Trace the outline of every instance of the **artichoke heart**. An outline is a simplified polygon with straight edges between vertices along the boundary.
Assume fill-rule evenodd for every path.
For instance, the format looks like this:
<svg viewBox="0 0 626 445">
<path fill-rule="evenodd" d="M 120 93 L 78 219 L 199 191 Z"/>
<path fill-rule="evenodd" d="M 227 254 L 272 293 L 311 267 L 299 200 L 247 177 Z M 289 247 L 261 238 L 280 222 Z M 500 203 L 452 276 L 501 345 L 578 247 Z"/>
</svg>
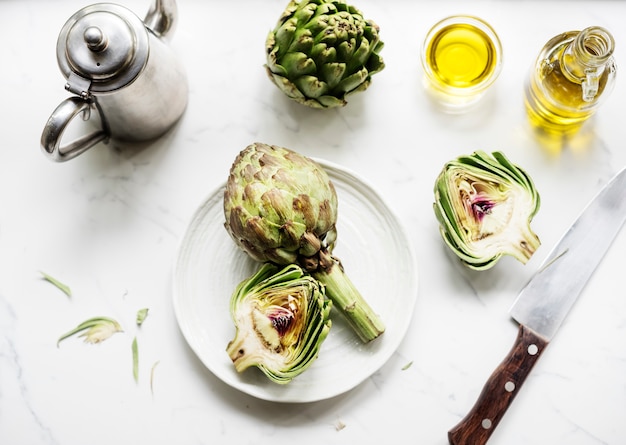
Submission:
<svg viewBox="0 0 626 445">
<path fill-rule="evenodd" d="M 338 202 L 335 188 L 324 169 L 315 161 L 287 148 L 254 142 L 239 153 L 232 165 L 224 193 L 225 228 L 238 246 L 256 261 L 282 265 L 297 264 L 325 286 L 327 295 L 337 309 L 343 313 L 359 337 L 366 342 L 373 340 L 383 333 L 385 328 L 383 323 L 345 273 L 340 261 L 332 254 L 337 237 L 336 223 L 338 214 Z"/>
<path fill-rule="evenodd" d="M 290 98 L 304 105 L 314 108 L 329 108 L 347 105 L 346 96 L 369 87 L 372 75 L 382 70 L 385 65 L 379 54 L 384 45 L 379 36 L 379 27 L 371 20 L 366 20 L 358 9 L 340 0 L 296 0 L 290 2 L 266 40 L 266 71 L 271 81 Z"/>
<path fill-rule="evenodd" d="M 494 152 L 491 156 L 484 152 L 478 151 L 469 156 L 462 156 L 445 164 L 435 183 L 435 195 L 434 212 L 440 224 L 441 235 L 448 246 L 470 268 L 482 271 L 493 266 L 502 255 L 510 255 L 525 264 L 533 254 L 540 244 L 539 237 L 530 229 L 530 223 L 540 206 L 540 197 L 532 180 L 526 172 L 512 163 L 500 152 Z"/>
<path fill-rule="evenodd" d="M 227 345 L 227 352 L 232 360 L 237 371 L 241 372 L 250 367 L 258 367 L 271 381 L 281 384 L 286 384 L 307 369 L 317 357 L 320 349 L 331 327 L 330 313 L 332 302 L 325 297 L 325 290 L 322 284 L 308 275 L 298 265 L 289 265 L 283 268 L 266 262 L 256 274 L 240 283 L 233 294 L 230 303 L 230 310 L 236 329 L 234 339 Z"/>
</svg>

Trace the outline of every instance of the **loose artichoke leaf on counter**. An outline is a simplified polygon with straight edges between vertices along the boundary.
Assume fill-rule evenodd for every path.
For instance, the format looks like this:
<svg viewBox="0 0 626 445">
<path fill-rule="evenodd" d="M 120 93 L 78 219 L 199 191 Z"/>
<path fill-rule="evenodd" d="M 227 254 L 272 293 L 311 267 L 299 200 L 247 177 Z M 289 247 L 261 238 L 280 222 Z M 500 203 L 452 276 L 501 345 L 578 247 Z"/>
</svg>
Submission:
<svg viewBox="0 0 626 445">
<path fill-rule="evenodd" d="M 76 334 L 80 334 L 79 337 L 84 337 L 84 342 L 92 344 L 99 343 L 109 338 L 114 334 L 123 330 L 119 322 L 112 318 L 108 317 L 93 317 L 81 323 L 74 328 L 60 336 L 57 341 L 57 348 L 60 342 Z M 137 337 L 135 336 L 131 344 L 132 356 L 132 364 L 133 376 L 136 382 L 138 381 L 138 371 L 139 365 Z M 69 286 L 65 285 L 48 274 L 41 272 L 42 276 L 47 280 L 70 296 Z M 136 316 L 136 323 L 139 328 L 148 316 L 149 308 L 142 308 L 137 311 Z M 151 374 L 151 391 L 152 389 L 152 369 Z"/>
<path fill-rule="evenodd" d="M 155 362 L 154 362 L 151 368 L 150 373 L 150 390 L 151 394 L 154 394 L 154 382 L 155 370 L 158 365 L 159 365 L 160 361 L 158 360 Z"/>
<path fill-rule="evenodd" d="M 143 308 L 139 310 L 138 309 L 136 316 L 136 322 L 137 326 L 141 326 L 145 320 L 148 314 L 149 310 L 149 308 Z"/>
<path fill-rule="evenodd" d="M 59 280 L 48 274 L 42 271 L 40 271 L 41 274 L 43 278 L 47 281 L 52 284 L 67 295 L 69 297 L 73 296 L 70 287 Z"/>
<path fill-rule="evenodd" d="M 135 336 L 131 345 L 132 355 L 132 365 L 133 377 L 136 383 L 137 381 L 138 383 L 139 363 L 138 350 L 137 337 Z"/>
<path fill-rule="evenodd" d="M 81 323 L 73 329 L 60 336 L 57 342 L 57 346 L 65 339 L 73 335 L 80 333 L 79 337 L 84 337 L 84 342 L 94 344 L 99 343 L 107 339 L 117 332 L 123 332 L 121 325 L 114 319 L 107 317 L 93 317 Z"/>
<path fill-rule="evenodd" d="M 132 343 L 131 347 L 132 353 L 132 362 L 133 376 L 135 381 L 138 382 L 139 364 L 139 358 L 137 336 L 135 336 Z M 149 312 L 149 308 L 146 307 L 138 310 L 136 314 L 136 325 L 141 328 Z M 152 387 L 152 376 L 151 378 L 151 389 Z"/>
</svg>

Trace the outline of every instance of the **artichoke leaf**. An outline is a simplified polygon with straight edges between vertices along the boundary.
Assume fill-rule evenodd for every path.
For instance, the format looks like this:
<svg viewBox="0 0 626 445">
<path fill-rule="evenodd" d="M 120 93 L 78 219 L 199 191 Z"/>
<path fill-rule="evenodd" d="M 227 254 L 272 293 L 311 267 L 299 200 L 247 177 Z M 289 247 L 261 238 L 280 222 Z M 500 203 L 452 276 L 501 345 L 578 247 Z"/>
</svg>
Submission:
<svg viewBox="0 0 626 445">
<path fill-rule="evenodd" d="M 369 57 L 365 66 L 368 70 L 370 77 L 377 73 L 381 71 L 385 68 L 385 64 L 382 58 L 377 54 L 382 48 L 384 46 L 382 42 L 378 42 L 376 48 L 373 52 L 371 57 Z"/>
<path fill-rule="evenodd" d="M 147 317 L 149 310 L 149 308 L 142 308 L 137 311 L 136 316 L 136 322 L 137 326 L 141 326 Z"/>
<path fill-rule="evenodd" d="M 358 44 L 356 38 L 345 38 L 341 43 L 337 45 L 337 56 L 340 61 L 345 62 L 350 62 L 350 68 L 354 69 L 360 65 L 358 60 L 353 60 L 353 56 L 355 52 L 356 48 Z M 361 41 L 361 45 L 362 44 L 365 40 Z"/>
<path fill-rule="evenodd" d="M 337 98 L 336 96 L 325 95 L 317 98 L 316 102 L 318 103 L 320 108 L 331 108 L 340 107 L 346 105 L 347 101 L 344 99 Z"/>
<path fill-rule="evenodd" d="M 319 43 L 314 46 L 311 51 L 311 56 L 315 61 L 317 66 L 319 66 L 321 71 L 325 66 L 327 64 L 334 64 L 337 60 L 337 52 L 335 47 L 329 47 L 323 43 Z"/>
<path fill-rule="evenodd" d="M 274 44 L 278 54 L 282 55 L 287 53 L 288 50 L 291 46 L 294 40 L 296 32 L 298 28 L 296 19 L 288 19 L 281 26 L 276 28 L 275 32 L 268 35 L 267 43 L 270 44 L 270 39 Z"/>
<path fill-rule="evenodd" d="M 292 79 L 307 75 L 314 74 L 316 71 L 316 66 L 314 60 L 302 52 L 289 52 L 282 60 L 282 66 Z"/>
<path fill-rule="evenodd" d="M 138 382 L 139 376 L 139 358 L 137 338 L 136 335 L 133 339 L 131 346 L 132 356 L 132 371 L 135 382 Z"/>
<path fill-rule="evenodd" d="M 286 55 L 293 52 L 298 52 L 307 54 L 311 54 L 316 43 L 314 39 L 310 30 L 303 28 L 297 30 L 294 36 L 294 39 L 288 49 Z"/>
<path fill-rule="evenodd" d="M 48 274 L 42 271 L 40 271 L 41 275 L 42 275 L 43 279 L 47 281 L 56 287 L 69 297 L 73 296 L 72 295 L 71 289 L 70 287 L 59 280 Z"/>
<path fill-rule="evenodd" d="M 298 88 L 306 97 L 313 98 L 317 98 L 323 95 L 328 92 L 329 88 L 327 83 L 315 76 L 305 75 L 294 79 L 294 83 Z"/>
<path fill-rule="evenodd" d="M 324 64 L 321 70 L 320 77 L 324 80 L 330 89 L 335 88 L 343 78 L 346 72 L 346 67 L 345 63 L 341 63 L 330 63 Z"/>
<path fill-rule="evenodd" d="M 279 89 L 289 97 L 297 101 L 305 101 L 307 100 L 305 96 L 298 88 L 298 87 L 287 78 L 279 74 L 274 73 L 268 70 L 268 74 L 270 78 Z"/>
<path fill-rule="evenodd" d="M 84 337 L 84 342 L 94 344 L 99 343 L 107 339 L 117 332 L 122 332 L 121 325 L 114 319 L 107 317 L 93 317 L 81 323 L 73 329 L 60 336 L 57 342 L 57 346 L 65 339 L 73 335 L 80 333 L 79 337 Z"/>
<path fill-rule="evenodd" d="M 316 15 L 320 12 L 317 8 L 316 2 L 311 2 L 307 4 L 302 5 L 301 2 L 291 0 L 288 5 L 286 13 L 287 13 L 286 17 L 293 15 L 299 25 L 314 22 Z"/>
<path fill-rule="evenodd" d="M 363 39 L 359 47 L 355 49 L 353 53 L 351 62 L 350 67 L 351 70 L 356 70 L 360 66 L 366 67 L 364 66 L 368 58 L 371 53 L 371 49 L 369 41 L 367 39 Z"/>
<path fill-rule="evenodd" d="M 347 94 L 352 92 L 356 89 L 364 85 L 367 85 L 367 79 L 369 75 L 367 70 L 368 69 L 364 68 L 345 78 L 337 85 L 336 90 L 345 92 Z"/>
</svg>

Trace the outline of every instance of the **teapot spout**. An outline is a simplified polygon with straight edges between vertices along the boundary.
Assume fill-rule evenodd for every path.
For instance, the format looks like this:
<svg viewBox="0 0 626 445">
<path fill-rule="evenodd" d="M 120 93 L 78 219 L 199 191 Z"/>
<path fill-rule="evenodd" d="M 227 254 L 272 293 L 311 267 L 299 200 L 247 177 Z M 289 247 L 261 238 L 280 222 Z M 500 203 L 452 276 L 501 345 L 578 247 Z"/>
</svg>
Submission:
<svg viewBox="0 0 626 445">
<path fill-rule="evenodd" d="M 154 0 L 144 20 L 145 26 L 158 36 L 166 40 L 170 38 L 174 31 L 177 23 L 177 5 L 175 0 Z"/>
</svg>

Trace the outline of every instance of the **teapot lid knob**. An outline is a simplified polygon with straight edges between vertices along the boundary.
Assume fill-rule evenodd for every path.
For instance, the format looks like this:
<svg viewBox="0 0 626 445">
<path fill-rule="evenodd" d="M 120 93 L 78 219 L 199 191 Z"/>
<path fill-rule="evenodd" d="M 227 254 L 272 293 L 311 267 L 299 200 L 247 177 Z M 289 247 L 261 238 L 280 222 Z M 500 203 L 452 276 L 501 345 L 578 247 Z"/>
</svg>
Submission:
<svg viewBox="0 0 626 445">
<path fill-rule="evenodd" d="M 108 41 L 107 37 L 103 33 L 101 29 L 96 26 L 91 26 L 86 28 L 83 34 L 84 39 L 89 49 L 95 52 L 99 52 L 103 50 L 107 47 Z"/>
<path fill-rule="evenodd" d="M 126 8 L 116 4 L 100 3 L 85 7 L 70 17 L 63 27 L 57 41 L 57 59 L 60 68 L 66 78 L 77 76 L 90 82 L 89 90 L 94 93 L 114 91 L 131 83 L 141 72 L 147 62 L 149 50 L 149 37 L 143 21 Z"/>
</svg>

